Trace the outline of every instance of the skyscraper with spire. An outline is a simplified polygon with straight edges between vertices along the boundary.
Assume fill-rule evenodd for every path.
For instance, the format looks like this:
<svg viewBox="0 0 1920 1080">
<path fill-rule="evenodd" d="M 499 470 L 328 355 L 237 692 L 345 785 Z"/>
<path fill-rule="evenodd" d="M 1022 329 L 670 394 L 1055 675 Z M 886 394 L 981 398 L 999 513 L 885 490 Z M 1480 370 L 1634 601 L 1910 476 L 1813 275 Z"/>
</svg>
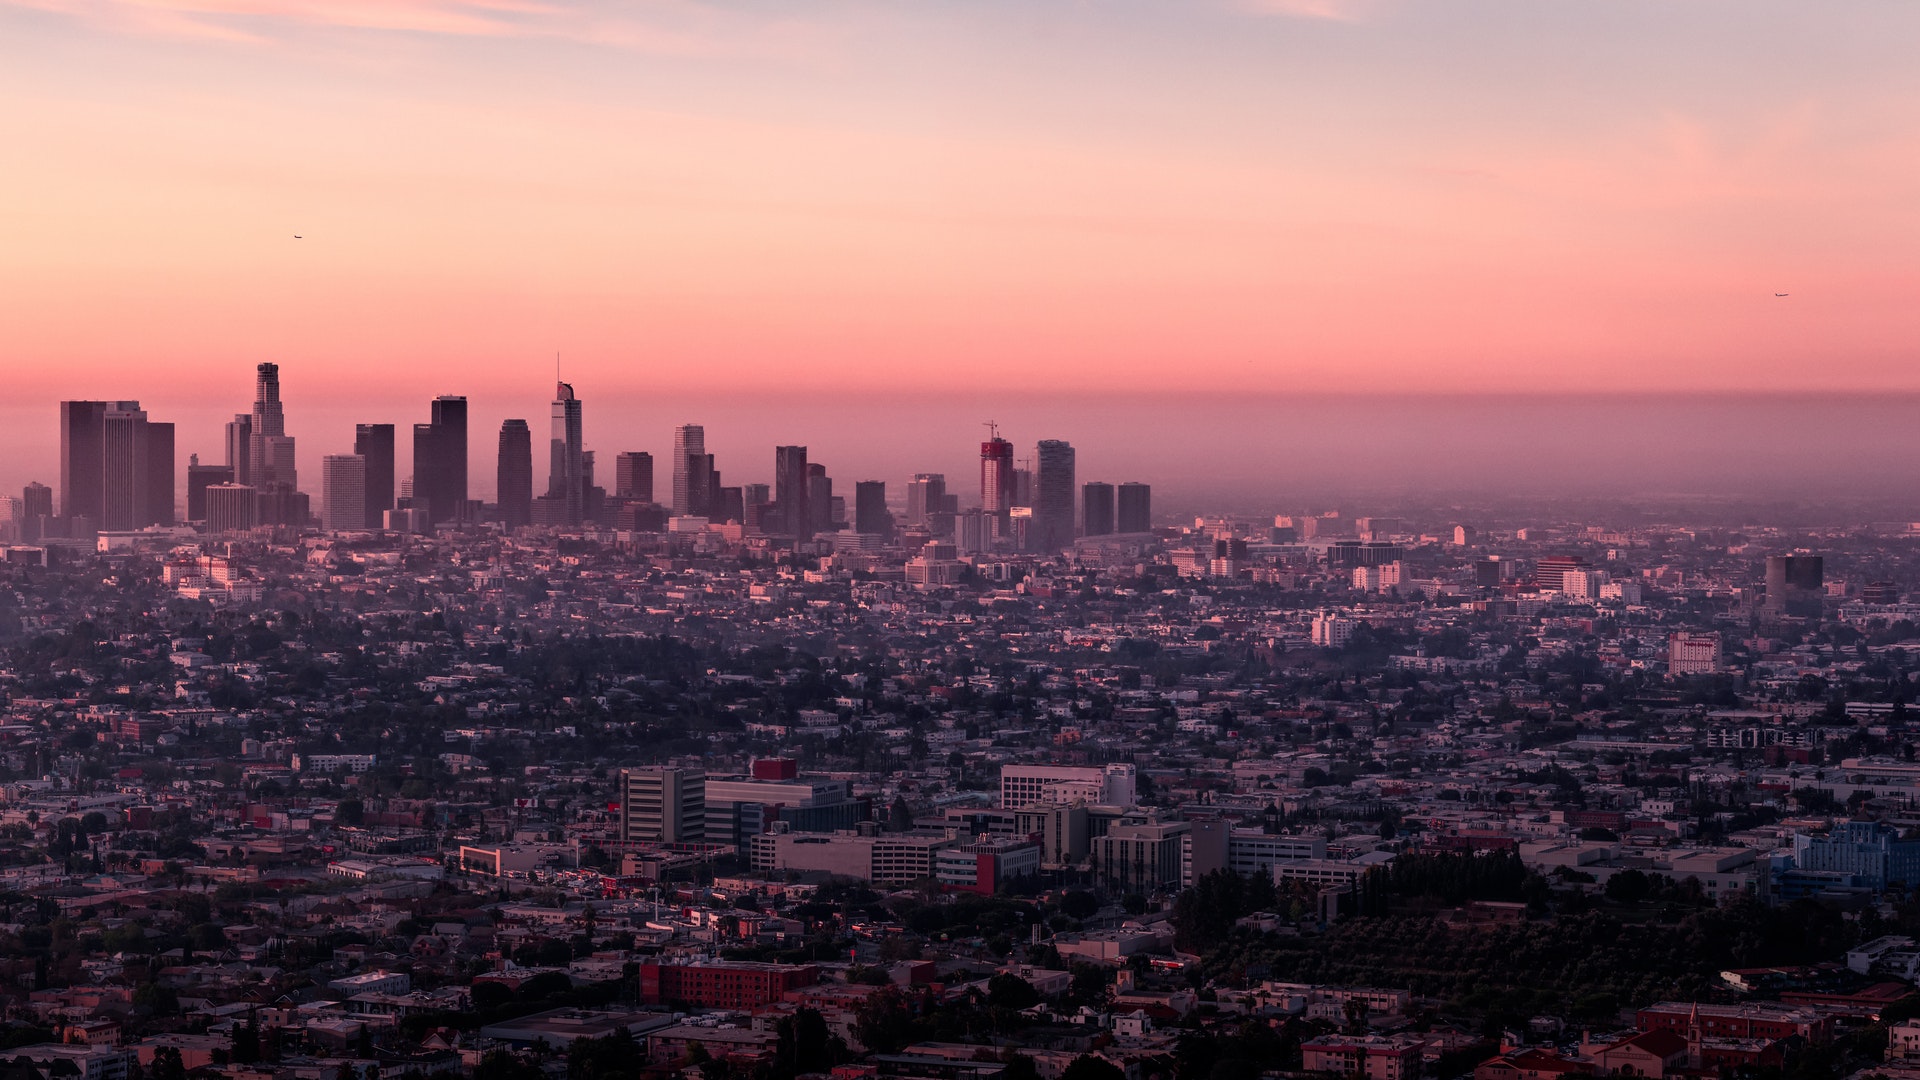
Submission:
<svg viewBox="0 0 1920 1080">
<path fill-rule="evenodd" d="M 570 384 L 558 381 L 551 412 L 549 484 L 547 498 L 553 501 L 557 516 L 567 525 L 579 524 L 583 520 L 586 490 L 583 450 L 582 405 Z"/>
</svg>

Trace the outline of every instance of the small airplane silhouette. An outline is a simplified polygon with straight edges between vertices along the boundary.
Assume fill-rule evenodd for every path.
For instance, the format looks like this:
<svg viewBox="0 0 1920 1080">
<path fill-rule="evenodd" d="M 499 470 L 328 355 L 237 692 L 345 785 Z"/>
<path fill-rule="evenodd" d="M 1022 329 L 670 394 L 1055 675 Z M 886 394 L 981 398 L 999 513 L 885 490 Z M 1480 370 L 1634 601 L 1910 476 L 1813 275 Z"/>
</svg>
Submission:
<svg viewBox="0 0 1920 1080">
<path fill-rule="evenodd" d="M 1783 292 L 1778 292 L 1773 295 L 1776 297 L 1786 297 L 1790 294 Z"/>
<path fill-rule="evenodd" d="M 295 234 L 293 238 L 296 239 L 301 239 L 303 238 L 300 234 Z M 1784 295 L 1783 293 L 1778 295 Z"/>
</svg>

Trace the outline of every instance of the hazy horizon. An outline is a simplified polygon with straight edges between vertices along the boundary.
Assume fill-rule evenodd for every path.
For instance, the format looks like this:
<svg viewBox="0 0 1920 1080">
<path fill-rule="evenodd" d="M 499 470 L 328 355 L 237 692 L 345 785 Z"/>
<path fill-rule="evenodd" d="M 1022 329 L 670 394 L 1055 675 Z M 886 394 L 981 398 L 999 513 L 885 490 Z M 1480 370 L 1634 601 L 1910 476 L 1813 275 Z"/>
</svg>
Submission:
<svg viewBox="0 0 1920 1080">
<path fill-rule="evenodd" d="M 1920 520 L 1920 428 L 1909 421 L 1920 395 L 1684 394 L 1505 395 L 1077 396 L 799 394 L 598 396 L 579 383 L 587 448 L 599 452 L 601 482 L 610 488 L 614 454 L 635 449 L 656 455 L 656 492 L 666 490 L 672 427 L 701 422 L 727 485 L 771 481 L 774 445 L 799 443 L 834 476 L 837 494 L 850 494 L 854 480 L 884 479 L 896 503 L 913 472 L 944 472 L 965 505 L 978 494 L 978 445 L 992 419 L 1023 459 L 1041 438 L 1064 438 L 1077 448 L 1076 480 L 1152 483 L 1157 513 L 1277 513 L 1343 506 L 1365 513 L 1462 499 L 1603 499 L 1642 495 L 1666 498 L 1798 500 L 1818 507 L 1863 501 Z M 395 424 L 398 476 L 411 472 L 410 424 L 427 420 L 428 399 L 343 401 L 283 367 L 287 430 L 298 440 L 301 487 L 318 497 L 322 456 L 350 452 L 355 422 Z M 139 398 L 154 420 L 175 422 L 177 469 L 183 478 L 189 454 L 220 464 L 224 422 L 250 406 L 251 378 L 235 378 L 217 403 L 155 395 L 130 382 L 119 396 Z M 0 407 L 0 489 L 14 494 L 30 479 L 58 487 L 56 402 Z M 492 499 L 498 426 L 508 416 L 527 419 L 535 434 L 536 488 L 544 486 L 547 402 L 532 393 L 515 398 L 470 396 L 470 494 Z"/>
</svg>

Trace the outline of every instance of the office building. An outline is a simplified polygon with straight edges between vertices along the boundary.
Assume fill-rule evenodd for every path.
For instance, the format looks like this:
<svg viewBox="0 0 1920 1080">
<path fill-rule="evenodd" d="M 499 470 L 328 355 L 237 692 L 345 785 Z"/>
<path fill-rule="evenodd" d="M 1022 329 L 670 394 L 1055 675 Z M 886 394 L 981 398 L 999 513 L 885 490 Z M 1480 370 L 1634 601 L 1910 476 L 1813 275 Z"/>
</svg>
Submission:
<svg viewBox="0 0 1920 1080">
<path fill-rule="evenodd" d="M 697 515 L 705 512 L 709 476 L 712 469 L 711 458 L 706 457 L 703 425 L 689 424 L 676 428 L 674 432 L 672 510 L 675 515 Z M 700 465 L 704 458 L 704 470 Z"/>
<path fill-rule="evenodd" d="M 833 495 L 832 482 L 823 464 L 808 463 L 808 535 L 836 531 L 845 520 L 844 500 Z"/>
<path fill-rule="evenodd" d="M 1840 875 L 1853 879 L 1849 884 L 1879 891 L 1892 887 L 1909 888 L 1920 884 L 1920 840 L 1902 840 L 1900 830 L 1884 823 L 1855 821 L 1837 824 L 1824 836 L 1796 833 L 1793 843 L 1794 869 L 1801 872 Z"/>
<path fill-rule="evenodd" d="M 136 401 L 61 401 L 61 514 L 70 519 L 83 519 L 96 529 L 120 531 L 173 522 L 175 512 L 174 425 L 152 422 Z"/>
<path fill-rule="evenodd" d="M 1569 571 L 1590 569 L 1590 563 L 1582 556 L 1544 556 L 1536 561 L 1535 576 L 1535 586 L 1541 590 L 1561 591 L 1565 585 L 1564 576 Z"/>
<path fill-rule="evenodd" d="M 800 539 L 809 538 L 812 533 L 812 517 L 809 505 L 810 483 L 806 446 L 776 446 L 775 457 L 774 501 L 779 513 L 777 532 Z"/>
<path fill-rule="evenodd" d="M 1230 869 L 1243 876 L 1259 875 L 1273 877 L 1276 866 L 1328 859 L 1326 838 L 1316 835 L 1280 835 L 1266 833 L 1263 829 L 1235 827 L 1228 819 L 1193 820 L 1183 842 L 1182 884 L 1189 887 L 1206 874 L 1222 869 Z"/>
<path fill-rule="evenodd" d="M 1769 556 L 1766 561 L 1766 607 L 1771 614 L 1798 617 L 1816 617 L 1822 612 L 1824 591 L 1824 560 L 1822 556 L 1806 555 Z"/>
<path fill-rule="evenodd" d="M 506 528 L 511 529 L 527 525 L 532 521 L 532 460 L 530 426 L 525 419 L 506 419 L 502 424 L 498 438 L 496 476 L 497 511 L 499 519 Z"/>
<path fill-rule="evenodd" d="M 820 970 L 815 965 L 713 960 L 690 963 L 663 963 L 651 959 L 639 965 L 638 981 L 641 1004 L 685 1006 L 704 1009 L 751 1010 L 781 1001 L 785 994 L 817 984 Z"/>
<path fill-rule="evenodd" d="M 252 413 L 239 413 L 225 427 L 226 465 L 233 470 L 235 483 L 251 485 L 250 457 L 251 451 Z"/>
<path fill-rule="evenodd" d="M 1101 766 L 1068 766 L 1004 765 L 1001 770 L 1001 808 L 1011 810 L 1038 804 L 1067 804 L 1080 803 L 1129 807 L 1135 802 L 1136 780 L 1135 766 L 1126 762 Z"/>
<path fill-rule="evenodd" d="M 101 518 L 101 499 L 104 488 L 102 461 L 103 437 L 101 425 L 108 407 L 138 407 L 136 402 L 64 401 L 59 404 L 61 451 L 59 483 L 60 516 L 71 518 L 83 516 L 96 523 Z"/>
<path fill-rule="evenodd" d="M 353 453 L 365 459 L 365 498 L 367 505 L 367 528 L 380 528 L 384 519 L 384 512 L 395 507 L 396 462 L 395 453 L 395 428 L 393 424 L 357 424 Z"/>
<path fill-rule="evenodd" d="M 280 489 L 291 492 L 298 489 L 295 440 L 286 434 L 277 363 L 260 363 L 256 369 L 256 394 L 250 420 L 248 455 L 248 481 L 258 489 L 269 491 Z"/>
<path fill-rule="evenodd" d="M 1145 533 L 1151 531 L 1151 488 L 1147 484 L 1130 482 L 1119 485 L 1117 492 L 1116 529 L 1122 534 Z"/>
<path fill-rule="evenodd" d="M 777 829 L 806 833 L 825 833 L 854 828 L 871 816 L 868 801 L 852 797 L 848 782 L 829 780 L 802 780 L 792 776 L 774 778 L 759 775 L 765 762 L 755 762 L 755 776 L 707 778 L 704 785 L 705 838 L 708 843 L 734 844 L 745 850 L 752 836 Z"/>
<path fill-rule="evenodd" d="M 1116 890 L 1146 893 L 1178 886 L 1182 872 L 1184 837 L 1189 828 L 1188 822 L 1160 822 L 1141 819 L 1112 823 L 1105 834 L 1091 840 L 1090 851 L 1095 873 Z"/>
<path fill-rule="evenodd" d="M 653 766 L 619 770 L 620 841 L 631 844 L 696 844 L 705 842 L 705 776 L 702 770 Z"/>
<path fill-rule="evenodd" d="M 862 534 L 887 535 L 892 532 L 892 520 L 886 504 L 886 486 L 884 481 L 860 481 L 855 484 L 855 531 Z"/>
<path fill-rule="evenodd" d="M 42 538 L 49 523 L 54 517 L 54 506 L 53 489 L 38 482 L 29 482 L 23 490 L 20 508 L 20 540 L 25 543 L 36 543 Z"/>
<path fill-rule="evenodd" d="M 1059 804 L 1033 803 L 1014 810 L 1014 831 L 1016 835 L 1038 837 L 1042 862 L 1051 866 L 1078 862 L 1088 854 L 1091 833 L 1089 814 L 1085 804 Z"/>
<path fill-rule="evenodd" d="M 944 475 L 936 473 L 921 473 L 914 476 L 907 486 L 906 501 L 906 523 L 910 526 L 929 526 L 931 516 L 943 511 L 946 493 Z"/>
<path fill-rule="evenodd" d="M 465 518 L 468 493 L 468 403 L 464 396 L 442 395 L 432 402 L 430 423 L 414 425 L 413 507 L 425 509 L 431 524 L 457 522 Z"/>
<path fill-rule="evenodd" d="M 228 534 L 250 531 L 255 525 L 255 506 L 257 491 L 252 485 L 234 483 L 211 485 L 206 488 L 204 495 L 206 503 L 205 530 L 210 534 Z"/>
<path fill-rule="evenodd" d="M 582 404 L 569 383 L 559 382 L 551 408 L 549 481 L 547 497 L 555 502 L 558 515 L 565 525 L 578 525 L 584 520 L 587 486 L 583 443 Z"/>
<path fill-rule="evenodd" d="M 122 402 L 104 412 L 101 419 L 101 509 L 97 524 L 101 530 L 118 531 L 174 522 L 174 430 L 171 424 L 152 423 L 136 403 Z"/>
<path fill-rule="evenodd" d="M 368 528 L 368 511 L 366 493 L 367 458 L 356 454 L 336 454 L 323 457 L 323 493 L 322 528 L 330 532 L 359 531 Z"/>
<path fill-rule="evenodd" d="M 1040 440 L 1037 449 L 1038 468 L 1033 501 L 1035 536 L 1032 540 L 1032 550 L 1051 553 L 1071 546 L 1075 538 L 1075 453 L 1071 445 L 1061 440 Z"/>
<path fill-rule="evenodd" d="M 1033 876 L 1041 870 L 1042 858 L 1040 845 L 1022 838 L 987 837 L 941 849 L 935 856 L 934 878 L 944 888 L 990 896 L 1011 880 Z"/>
<path fill-rule="evenodd" d="M 651 504 L 654 500 L 653 457 L 649 452 L 621 452 L 616 459 L 616 479 L 615 496 L 630 501 Z"/>
<path fill-rule="evenodd" d="M 959 843 L 943 835 L 901 834 L 886 835 L 842 832 L 833 834 L 764 833 L 748 838 L 752 870 L 761 873 L 784 872 L 820 872 L 882 884 L 903 884 L 934 878 L 937 853 Z"/>
<path fill-rule="evenodd" d="M 1089 482 L 1082 487 L 1082 518 L 1084 535 L 1091 537 L 1109 535 L 1116 531 L 1116 492 L 1113 484 L 1101 482 Z"/>
<path fill-rule="evenodd" d="M 1692 675 L 1711 674 L 1719 671 L 1722 645 L 1720 636 L 1716 633 L 1700 633 L 1676 632 L 1669 635 L 1669 673 L 1675 675 Z"/>
</svg>

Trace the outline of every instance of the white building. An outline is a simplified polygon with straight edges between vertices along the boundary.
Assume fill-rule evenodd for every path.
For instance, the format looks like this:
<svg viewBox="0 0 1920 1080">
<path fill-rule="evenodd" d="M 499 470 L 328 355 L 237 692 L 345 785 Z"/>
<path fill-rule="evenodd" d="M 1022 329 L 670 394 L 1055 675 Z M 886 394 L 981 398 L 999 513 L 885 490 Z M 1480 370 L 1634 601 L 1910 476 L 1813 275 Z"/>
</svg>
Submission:
<svg viewBox="0 0 1920 1080">
<path fill-rule="evenodd" d="M 1065 766 L 1005 765 L 1001 771 L 1001 806 L 1005 809 L 1016 809 L 1036 804 L 1072 804 L 1080 801 L 1089 804 L 1128 807 L 1134 804 L 1136 796 L 1136 767 L 1128 762 L 1102 766 Z"/>
<path fill-rule="evenodd" d="M 1314 645 L 1326 647 L 1343 647 L 1348 644 L 1358 626 L 1356 621 L 1322 611 L 1315 615 L 1311 624 L 1311 640 Z"/>
<path fill-rule="evenodd" d="M 1696 634 L 1684 632 L 1676 632 L 1669 637 L 1669 673 L 1675 675 L 1687 675 L 1710 674 L 1719 671 L 1721 654 L 1721 640 L 1718 634 Z"/>
</svg>

